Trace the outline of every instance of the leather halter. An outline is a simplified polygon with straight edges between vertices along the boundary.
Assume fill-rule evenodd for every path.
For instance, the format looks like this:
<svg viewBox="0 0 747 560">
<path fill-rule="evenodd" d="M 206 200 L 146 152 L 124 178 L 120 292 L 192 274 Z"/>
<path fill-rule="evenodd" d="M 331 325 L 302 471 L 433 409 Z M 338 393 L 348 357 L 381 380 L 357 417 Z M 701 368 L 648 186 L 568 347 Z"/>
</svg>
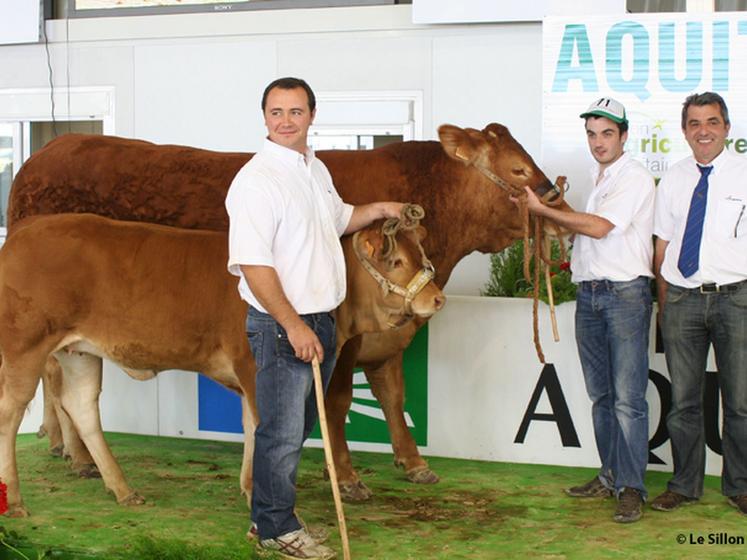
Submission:
<svg viewBox="0 0 747 560">
<path fill-rule="evenodd" d="M 466 164 L 474 167 L 487 178 L 497 186 L 511 195 L 520 196 L 525 194 L 523 188 L 505 180 L 488 168 L 478 164 L 462 153 L 461 154 L 458 147 L 455 152 L 455 156 L 465 162 Z M 562 195 L 568 190 L 567 183 L 563 186 L 559 185 L 557 179 L 551 189 L 540 198 L 545 203 L 551 202 L 556 202 L 556 198 Z M 549 195 L 555 195 L 551 198 Z"/>
<path fill-rule="evenodd" d="M 398 315 L 407 318 L 412 317 L 412 303 L 415 298 L 435 276 L 435 270 L 432 264 L 425 254 L 421 244 L 417 243 L 421 256 L 422 267 L 413 277 L 404 288 L 387 278 L 373 266 L 359 248 L 358 242 L 360 231 L 353 235 L 353 245 L 356 256 L 363 267 L 374 279 L 381 289 L 384 297 L 393 292 L 403 298 L 402 312 Z M 423 209 L 416 205 L 406 205 L 403 211 L 404 218 L 389 218 L 382 227 L 382 232 L 389 241 L 390 247 L 386 253 L 391 253 L 396 245 L 395 237 L 398 229 L 414 229 L 419 223 L 420 218 L 425 215 Z M 403 321 L 388 324 L 392 328 L 402 325 Z M 411 218 L 407 215 L 417 214 L 417 218 Z"/>
</svg>

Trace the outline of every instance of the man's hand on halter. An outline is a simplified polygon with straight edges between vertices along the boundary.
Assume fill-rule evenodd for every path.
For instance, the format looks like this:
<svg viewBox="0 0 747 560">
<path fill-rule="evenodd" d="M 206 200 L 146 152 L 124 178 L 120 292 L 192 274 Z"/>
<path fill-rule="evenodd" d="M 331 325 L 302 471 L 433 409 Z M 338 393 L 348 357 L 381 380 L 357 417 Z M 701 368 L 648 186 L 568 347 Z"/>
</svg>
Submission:
<svg viewBox="0 0 747 560">
<path fill-rule="evenodd" d="M 545 211 L 547 208 L 540 200 L 529 186 L 524 186 L 525 194 L 526 192 L 525 202 L 530 212 L 539 215 L 546 215 Z M 512 202 L 518 206 L 520 206 L 521 200 L 520 198 L 512 195 L 508 197 Z"/>
</svg>

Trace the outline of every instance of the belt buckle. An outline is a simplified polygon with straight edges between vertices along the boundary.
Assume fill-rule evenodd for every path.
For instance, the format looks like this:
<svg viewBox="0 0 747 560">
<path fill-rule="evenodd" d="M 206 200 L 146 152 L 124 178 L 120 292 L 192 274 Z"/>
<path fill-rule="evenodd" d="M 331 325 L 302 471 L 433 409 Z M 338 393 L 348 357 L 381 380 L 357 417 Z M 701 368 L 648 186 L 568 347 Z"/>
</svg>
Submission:
<svg viewBox="0 0 747 560">
<path fill-rule="evenodd" d="M 713 283 L 714 284 L 702 284 L 699 288 L 700 293 L 703 294 L 714 293 L 718 293 L 721 291 L 721 287 L 717 284 Z"/>
</svg>

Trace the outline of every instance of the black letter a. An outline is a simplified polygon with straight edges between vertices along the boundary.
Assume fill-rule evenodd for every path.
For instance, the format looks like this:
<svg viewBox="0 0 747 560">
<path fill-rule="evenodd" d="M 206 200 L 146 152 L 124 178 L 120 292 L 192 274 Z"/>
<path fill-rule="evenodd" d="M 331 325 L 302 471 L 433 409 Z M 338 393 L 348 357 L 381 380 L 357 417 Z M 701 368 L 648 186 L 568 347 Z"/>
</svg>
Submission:
<svg viewBox="0 0 747 560">
<path fill-rule="evenodd" d="M 570 413 L 553 364 L 546 364 L 542 371 L 516 436 L 514 443 L 523 443 L 527 433 L 529 425 L 532 420 L 549 421 L 557 423 L 563 447 L 581 447 L 580 443 L 571 418 Z M 543 391 L 546 390 L 553 414 L 536 413 L 535 411 Z"/>
</svg>

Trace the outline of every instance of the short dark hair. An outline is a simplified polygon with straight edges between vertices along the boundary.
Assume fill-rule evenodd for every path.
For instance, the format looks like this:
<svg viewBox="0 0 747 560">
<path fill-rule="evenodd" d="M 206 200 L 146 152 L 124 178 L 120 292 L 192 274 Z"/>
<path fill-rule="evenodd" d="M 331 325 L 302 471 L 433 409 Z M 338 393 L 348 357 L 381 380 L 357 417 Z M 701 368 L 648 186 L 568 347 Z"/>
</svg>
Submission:
<svg viewBox="0 0 747 560">
<path fill-rule="evenodd" d="M 316 99 L 313 91 L 306 81 L 300 78 L 288 77 L 284 77 L 275 80 L 268 85 L 264 91 L 261 102 L 261 108 L 264 113 L 268 96 L 270 91 L 276 88 L 287 90 L 290 90 L 300 88 L 304 89 L 307 95 L 310 112 L 314 112 L 316 105 Z"/>
<path fill-rule="evenodd" d="M 724 100 L 720 95 L 714 92 L 705 92 L 701 94 L 693 94 L 687 97 L 683 105 L 681 119 L 681 124 L 682 130 L 686 129 L 687 112 L 690 106 L 695 106 L 718 105 L 720 110 L 721 115 L 726 126 L 730 124 L 728 109 Z"/>
<path fill-rule="evenodd" d="M 629 124 L 627 120 L 619 123 L 611 119 L 607 119 L 616 124 L 619 130 L 620 136 L 626 132 L 627 132 L 629 128 Z M 606 118 L 601 116 L 592 115 L 588 117 L 587 116 L 585 122 L 584 120 L 585 126 L 589 119 L 593 119 Z"/>
</svg>

